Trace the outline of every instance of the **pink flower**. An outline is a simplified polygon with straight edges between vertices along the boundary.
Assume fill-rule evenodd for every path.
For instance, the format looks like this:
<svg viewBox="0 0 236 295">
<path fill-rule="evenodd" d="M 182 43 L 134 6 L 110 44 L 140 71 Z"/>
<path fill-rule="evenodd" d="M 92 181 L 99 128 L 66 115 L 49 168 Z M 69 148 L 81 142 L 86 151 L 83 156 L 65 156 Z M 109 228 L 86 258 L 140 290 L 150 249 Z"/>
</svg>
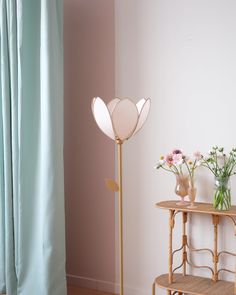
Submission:
<svg viewBox="0 0 236 295">
<path fill-rule="evenodd" d="M 195 159 L 198 161 L 203 158 L 202 157 L 202 156 L 200 152 L 198 151 L 197 150 L 194 154 Z"/>
<path fill-rule="evenodd" d="M 173 150 L 172 154 L 174 155 L 175 154 L 180 154 L 184 153 L 180 150 L 178 149 L 174 149 L 176 150 Z"/>
<path fill-rule="evenodd" d="M 179 154 L 173 154 L 173 158 L 174 164 L 179 165 L 181 165 L 183 163 L 183 159 L 182 155 L 183 157 L 182 153 L 177 153 Z"/>
<path fill-rule="evenodd" d="M 171 154 L 167 154 L 169 155 L 166 155 L 165 159 L 166 163 L 170 166 L 172 166 L 174 162 L 173 155 Z"/>
</svg>

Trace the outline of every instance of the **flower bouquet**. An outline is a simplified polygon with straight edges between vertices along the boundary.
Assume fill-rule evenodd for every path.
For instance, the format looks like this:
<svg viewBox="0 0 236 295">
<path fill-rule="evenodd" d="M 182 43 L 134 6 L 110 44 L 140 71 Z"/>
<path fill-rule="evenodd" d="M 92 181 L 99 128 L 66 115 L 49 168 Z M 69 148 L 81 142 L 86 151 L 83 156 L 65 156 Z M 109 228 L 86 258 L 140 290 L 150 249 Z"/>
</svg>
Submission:
<svg viewBox="0 0 236 295">
<path fill-rule="evenodd" d="M 219 148 L 218 146 L 214 146 L 209 152 L 209 156 L 202 158 L 202 165 L 208 168 L 212 172 L 215 177 L 215 187 L 214 200 L 213 205 L 215 209 L 222 210 L 229 210 L 231 206 L 231 194 L 230 185 L 229 181 L 231 176 L 235 174 L 234 169 L 236 165 L 236 148 L 233 148 L 227 156 L 225 153 L 223 147 Z"/>
<path fill-rule="evenodd" d="M 196 196 L 196 189 L 194 185 L 194 174 L 195 170 L 201 163 L 202 156 L 200 152 L 195 152 L 192 160 L 179 149 L 175 149 L 170 153 L 165 156 L 161 156 L 159 162 L 155 167 L 157 169 L 161 168 L 166 171 L 173 173 L 176 177 L 176 182 L 175 193 L 181 197 L 181 202 L 176 203 L 179 205 L 184 205 L 189 204 L 184 201 L 185 196 L 189 195 L 191 203 L 191 207 L 193 208 L 193 204 Z"/>
</svg>

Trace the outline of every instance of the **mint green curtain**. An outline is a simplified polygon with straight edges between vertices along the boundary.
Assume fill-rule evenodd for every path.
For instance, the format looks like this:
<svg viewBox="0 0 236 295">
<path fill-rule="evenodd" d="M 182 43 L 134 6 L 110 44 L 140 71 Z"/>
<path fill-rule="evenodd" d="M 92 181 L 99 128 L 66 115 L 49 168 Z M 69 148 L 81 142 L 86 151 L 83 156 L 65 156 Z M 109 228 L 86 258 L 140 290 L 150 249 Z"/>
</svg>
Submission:
<svg viewBox="0 0 236 295">
<path fill-rule="evenodd" d="M 62 0 L 0 0 L 0 293 L 5 292 L 9 295 L 66 295 L 65 270 L 64 204 L 63 169 L 63 65 L 62 34 Z"/>
</svg>

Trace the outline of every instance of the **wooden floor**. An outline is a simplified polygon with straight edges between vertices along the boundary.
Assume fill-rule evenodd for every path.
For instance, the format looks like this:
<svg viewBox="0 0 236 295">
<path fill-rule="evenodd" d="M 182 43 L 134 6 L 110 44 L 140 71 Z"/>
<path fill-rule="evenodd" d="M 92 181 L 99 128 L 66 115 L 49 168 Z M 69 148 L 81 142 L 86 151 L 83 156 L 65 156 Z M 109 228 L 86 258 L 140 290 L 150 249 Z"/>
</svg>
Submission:
<svg viewBox="0 0 236 295">
<path fill-rule="evenodd" d="M 108 293 L 100 291 L 88 289 L 78 287 L 76 286 L 70 285 L 68 286 L 68 290 L 67 294 L 70 295 L 115 295 L 111 293 Z"/>
</svg>

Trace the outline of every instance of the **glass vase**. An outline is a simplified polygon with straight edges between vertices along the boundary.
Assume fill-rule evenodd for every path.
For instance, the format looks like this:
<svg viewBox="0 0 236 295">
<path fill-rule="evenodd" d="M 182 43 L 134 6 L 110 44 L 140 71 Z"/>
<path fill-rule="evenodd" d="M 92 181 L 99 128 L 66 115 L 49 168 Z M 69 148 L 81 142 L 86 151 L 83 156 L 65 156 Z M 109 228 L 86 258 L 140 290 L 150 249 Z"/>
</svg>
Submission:
<svg viewBox="0 0 236 295">
<path fill-rule="evenodd" d="M 231 206 L 231 193 L 229 177 L 216 177 L 215 180 L 215 184 L 214 201 L 213 205 L 215 209 L 220 210 L 229 210 Z"/>
<path fill-rule="evenodd" d="M 176 181 L 175 192 L 181 199 L 181 201 L 176 203 L 176 205 L 178 205 L 183 206 L 188 204 L 188 202 L 185 202 L 184 199 L 188 194 L 189 183 L 189 179 L 188 175 L 180 174 L 176 174 Z"/>
<path fill-rule="evenodd" d="M 194 202 L 195 202 L 197 190 L 193 183 L 191 183 L 188 189 L 188 195 L 190 202 L 190 206 L 189 204 L 188 208 L 191 209 L 197 208 L 197 207 Z"/>
</svg>

